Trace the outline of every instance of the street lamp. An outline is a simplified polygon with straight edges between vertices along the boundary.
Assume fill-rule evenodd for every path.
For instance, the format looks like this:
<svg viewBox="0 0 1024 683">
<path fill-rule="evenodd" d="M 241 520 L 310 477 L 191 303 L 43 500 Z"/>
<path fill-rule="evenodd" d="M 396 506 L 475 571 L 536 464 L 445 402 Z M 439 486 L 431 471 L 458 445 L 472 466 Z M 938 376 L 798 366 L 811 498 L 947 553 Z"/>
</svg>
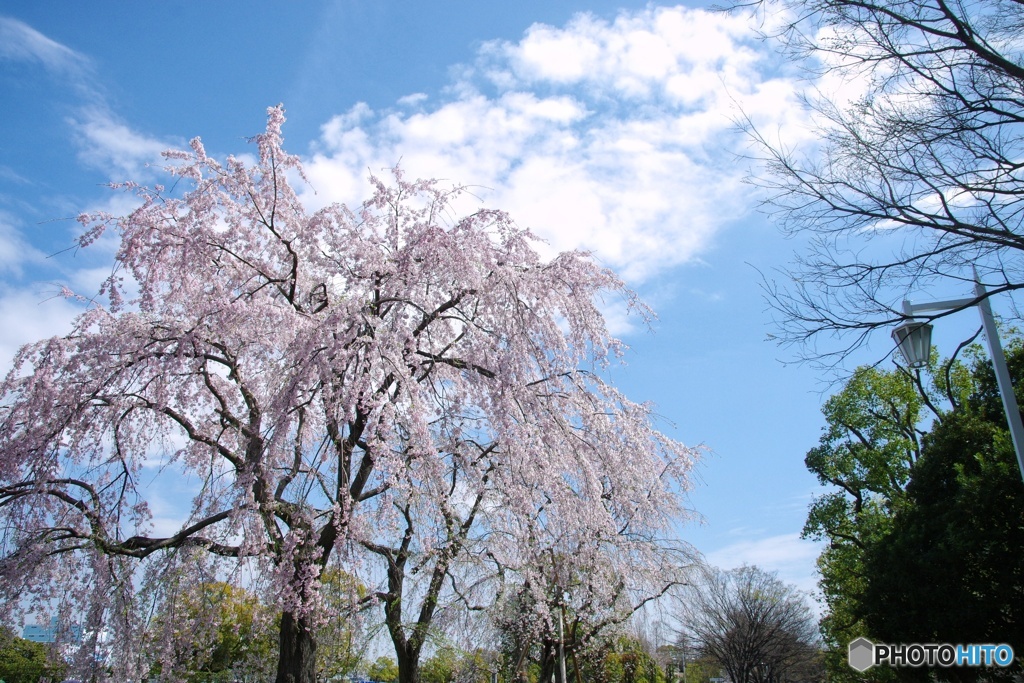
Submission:
<svg viewBox="0 0 1024 683">
<path fill-rule="evenodd" d="M 569 599 L 569 595 L 568 591 L 563 591 L 559 607 L 558 620 L 559 618 L 559 642 L 558 649 L 559 663 L 560 683 L 566 683 L 566 672 L 564 642 L 565 638 L 564 631 L 564 617 L 565 607 Z"/>
<path fill-rule="evenodd" d="M 933 326 L 927 323 L 919 322 L 906 322 L 895 329 L 892 334 L 901 353 L 911 368 L 921 368 L 926 367 L 930 359 L 931 339 Z M 909 302 L 904 302 L 905 311 Z"/>
<path fill-rule="evenodd" d="M 927 311 L 945 311 L 977 306 L 981 317 L 1000 393 L 1021 475 L 1024 481 L 1024 429 L 1003 350 L 1001 346 L 986 289 L 977 279 L 976 273 L 975 297 L 915 304 L 905 300 L 903 304 L 904 314 L 910 319 L 895 329 L 891 335 L 910 367 L 917 368 L 926 367 L 930 355 L 932 326 L 928 323 L 912 320 L 916 313 Z"/>
</svg>

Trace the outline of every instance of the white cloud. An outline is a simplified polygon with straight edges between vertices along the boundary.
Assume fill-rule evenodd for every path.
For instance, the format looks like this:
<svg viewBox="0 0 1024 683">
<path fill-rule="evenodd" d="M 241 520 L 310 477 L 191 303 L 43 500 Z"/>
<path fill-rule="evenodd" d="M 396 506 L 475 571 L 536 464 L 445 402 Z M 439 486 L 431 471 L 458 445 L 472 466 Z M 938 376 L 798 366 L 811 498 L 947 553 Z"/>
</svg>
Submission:
<svg viewBox="0 0 1024 683">
<path fill-rule="evenodd" d="M 24 23 L 9 17 L 0 17 L 0 60 L 37 62 L 51 71 L 68 75 L 79 73 L 88 67 L 89 63 L 86 58 L 73 50 L 47 37 Z"/>
<path fill-rule="evenodd" d="M 578 15 L 561 29 L 539 24 L 532 26 L 518 43 L 497 41 L 486 44 L 482 51 L 490 78 L 497 83 L 583 85 L 587 90 L 630 100 L 665 99 L 672 105 L 720 104 L 730 96 L 727 90 L 741 95 L 750 92 L 773 68 L 762 69 L 774 56 L 756 41 L 751 19 L 739 13 L 710 12 L 679 7 L 653 7 L 637 12 L 623 12 L 611 23 L 586 14 Z"/>
<path fill-rule="evenodd" d="M 367 197 L 366 168 L 378 174 L 399 162 L 410 177 L 433 177 L 481 187 L 475 192 L 486 204 L 508 210 L 516 220 L 548 242 L 547 252 L 576 248 L 589 250 L 635 285 L 670 267 L 694 260 L 711 245 L 719 228 L 749 211 L 753 200 L 742 181 L 747 168 L 735 159 L 746 143 L 733 124 L 741 109 L 759 125 L 792 126 L 800 120 L 796 80 L 780 78 L 777 57 L 758 42 L 748 18 L 677 7 L 624 12 L 611 22 L 580 14 L 562 28 L 536 24 L 517 42 L 484 43 L 475 64 L 463 67 L 443 99 L 429 100 L 417 93 L 401 99 L 394 110 L 374 111 L 362 103 L 326 123 L 306 169 L 317 196 L 305 198 L 314 206 L 340 200 L 354 206 Z"/>
<path fill-rule="evenodd" d="M 162 489 L 171 495 L 165 495 L 159 486 L 150 486 L 147 496 L 151 516 L 152 529 L 151 536 L 156 537 L 167 537 L 172 536 L 182 530 L 188 521 L 187 509 L 181 504 L 181 500 L 191 500 L 195 491 L 183 491 L 174 489 L 187 488 L 180 482 L 173 482 L 169 487 L 170 491 Z M 167 486 L 167 482 L 163 483 Z"/>
<path fill-rule="evenodd" d="M 0 179 L 2 179 L 14 183 L 22 185 L 28 185 L 32 183 L 29 180 L 9 167 L 4 165 L 0 165 Z"/>
<path fill-rule="evenodd" d="M 401 106 L 415 107 L 421 104 L 428 99 L 428 95 L 424 93 L 415 93 L 413 94 L 401 97 L 397 102 Z"/>
<path fill-rule="evenodd" d="M 821 543 L 801 539 L 797 532 L 766 537 L 744 539 L 733 543 L 707 554 L 706 559 L 710 564 L 723 569 L 732 569 L 745 565 L 755 565 L 762 569 L 777 572 L 781 580 L 796 585 L 798 589 L 810 595 L 816 593 L 817 574 L 812 570 L 821 551 Z"/>
<path fill-rule="evenodd" d="M 45 259 L 45 255 L 26 241 L 16 226 L 16 219 L 0 210 L 0 274 L 21 276 L 24 266 L 41 262 Z"/>
<path fill-rule="evenodd" d="M 16 222 L 0 211 L 0 275 L 7 275 L 5 284 L 0 284 L 0 377 L 5 376 L 18 349 L 25 344 L 70 333 L 75 318 L 83 311 L 85 304 L 77 298 L 64 298 L 64 288 L 87 300 L 96 296 L 103 281 L 110 275 L 115 251 L 119 245 L 117 230 L 109 230 L 86 250 L 70 249 L 53 259 L 29 244 L 16 227 Z M 135 208 L 137 202 L 131 194 L 113 193 L 91 208 L 117 215 L 125 215 Z M 24 270 L 37 281 L 22 285 L 16 282 Z M 130 280 L 128 286 L 129 296 L 133 291 Z M 96 303 L 108 304 L 104 298 Z"/>
<path fill-rule="evenodd" d="M 150 164 L 159 165 L 162 160 L 161 153 L 173 146 L 135 131 L 118 119 L 104 106 L 89 106 L 81 109 L 77 117 L 69 119 L 69 123 L 78 136 L 80 146 L 79 159 L 86 165 L 106 172 L 116 181 L 131 179 L 137 181 L 143 180 L 143 176 L 148 175 L 145 168 Z"/>
<path fill-rule="evenodd" d="M 73 319 L 82 311 L 81 307 L 70 301 L 59 296 L 58 287 L 54 285 L 52 291 L 38 291 L 18 290 L 0 292 L 0 376 L 5 376 L 10 369 L 12 361 L 17 351 L 25 344 L 60 335 L 68 334 L 71 330 Z"/>
<path fill-rule="evenodd" d="M 37 64 L 43 67 L 50 77 L 68 86 L 78 99 L 74 115 L 68 118 L 68 123 L 76 135 L 81 147 L 79 158 L 86 165 L 107 172 L 111 179 L 117 181 L 129 179 L 144 180 L 143 174 L 147 164 L 161 161 L 160 153 L 172 145 L 154 139 L 132 129 L 113 114 L 88 58 L 15 19 L 0 16 L 0 61 L 8 61 Z M 19 179 L 11 169 L 0 166 L 0 176 Z"/>
<path fill-rule="evenodd" d="M 589 17 L 583 16 L 574 22 L 573 30 L 563 31 L 544 25 L 534 25 L 527 33 L 526 39 L 519 44 L 513 65 L 521 77 L 551 80 L 564 83 L 582 80 L 599 62 L 603 46 L 592 37 L 597 28 Z M 494 51 L 508 53 L 510 45 L 496 42 Z"/>
</svg>

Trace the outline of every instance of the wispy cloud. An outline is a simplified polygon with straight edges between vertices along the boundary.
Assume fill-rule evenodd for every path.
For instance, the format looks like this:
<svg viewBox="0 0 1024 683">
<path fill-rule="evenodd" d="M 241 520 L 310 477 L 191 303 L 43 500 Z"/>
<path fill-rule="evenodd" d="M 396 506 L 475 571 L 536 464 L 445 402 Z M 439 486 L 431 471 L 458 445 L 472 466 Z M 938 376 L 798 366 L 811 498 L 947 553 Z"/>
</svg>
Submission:
<svg viewBox="0 0 1024 683">
<path fill-rule="evenodd" d="M 115 180 L 142 180 L 147 173 L 146 169 L 149 164 L 160 164 L 162 152 L 172 146 L 167 142 L 139 133 L 120 120 L 106 106 L 90 106 L 81 108 L 77 116 L 69 118 L 68 122 L 76 134 L 79 145 L 79 160 L 85 165 L 105 172 Z"/>
<path fill-rule="evenodd" d="M 710 564 L 725 569 L 731 569 L 744 565 L 755 565 L 763 569 L 776 572 L 782 580 L 795 585 L 801 590 L 809 594 L 816 593 L 817 575 L 812 570 L 821 551 L 821 544 L 801 539 L 797 532 L 766 537 L 748 538 L 735 542 L 707 554 L 706 559 Z"/>
<path fill-rule="evenodd" d="M 78 102 L 72 106 L 75 113 L 67 118 L 69 127 L 80 146 L 79 158 L 86 166 L 103 171 L 113 180 L 123 180 L 130 177 L 139 180 L 148 162 L 160 162 L 160 152 L 169 147 L 168 143 L 134 130 L 117 116 L 107 101 L 90 58 L 50 38 L 17 19 L 0 16 L 0 60 L 35 65 L 43 68 L 49 77 L 68 87 Z M 11 170 L 0 166 L 0 174 L 11 180 Z"/>
<path fill-rule="evenodd" d="M 0 165 L 0 178 L 2 180 L 20 185 L 30 185 L 32 182 L 8 166 Z"/>
<path fill-rule="evenodd" d="M 25 265 L 41 263 L 44 259 L 45 255 L 26 241 L 16 226 L 17 222 L 16 218 L 0 210 L 0 274 L 6 274 L 20 276 Z"/>
<path fill-rule="evenodd" d="M 52 72 L 64 75 L 81 75 L 91 69 L 91 63 L 86 57 L 62 44 L 51 39 L 24 23 L 12 18 L 0 16 L 0 59 L 12 61 L 37 63 Z"/>
<path fill-rule="evenodd" d="M 0 364 L 0 376 L 6 375 L 10 367 L 10 362 L 18 350 L 25 344 L 58 335 L 68 334 L 71 330 L 71 321 L 82 310 L 72 302 L 56 296 L 57 286 L 52 286 L 53 292 L 42 291 L 48 285 L 44 284 L 32 290 L 23 289 L 15 290 L 0 289 Z"/>
<path fill-rule="evenodd" d="M 133 129 L 117 117 L 108 103 L 91 59 L 16 19 L 0 16 L 0 65 L 6 63 L 22 65 L 22 77 L 49 81 L 58 88 L 54 97 L 71 96 L 61 104 L 70 108 L 67 133 L 79 147 L 79 159 L 85 165 L 99 170 L 112 180 L 144 179 L 146 163 L 160 160 L 159 153 L 169 145 Z M 97 291 L 101 273 L 109 273 L 110 266 L 96 266 L 97 260 L 109 259 L 109 252 L 93 249 L 89 257 L 72 264 L 50 260 L 23 235 L 24 224 L 13 215 L 0 211 L 0 275 L 9 276 L 0 291 L 0 374 L 4 374 L 16 351 L 25 343 L 70 332 L 73 320 L 82 310 L 81 304 L 59 297 L 60 287 L 66 283 L 88 296 Z M 0 181 L 24 186 L 33 185 L 34 180 L 7 166 L 0 166 Z M 19 287 L 13 280 L 31 272 L 31 276 L 42 281 Z M 121 195 L 105 201 L 122 209 L 131 210 Z"/>
<path fill-rule="evenodd" d="M 758 122 L 783 127 L 799 117 L 798 82 L 779 76 L 779 63 L 757 41 L 746 18 L 678 7 L 624 12 L 611 21 L 580 14 L 562 28 L 536 24 L 519 40 L 484 43 L 474 64 L 462 66 L 448 89 L 437 100 L 415 94 L 401 99 L 393 110 L 375 111 L 361 103 L 326 123 L 306 169 L 318 196 L 307 198 L 314 204 L 338 200 L 355 204 L 367 194 L 366 168 L 379 172 L 399 162 L 409 175 L 483 186 L 478 194 L 486 203 L 502 207 L 548 242 L 550 251 L 584 248 L 637 284 L 670 267 L 693 261 L 713 244 L 718 229 L 747 212 L 753 200 L 741 181 L 747 169 L 736 159 L 745 142 L 733 123 L 740 110 Z"/>
</svg>

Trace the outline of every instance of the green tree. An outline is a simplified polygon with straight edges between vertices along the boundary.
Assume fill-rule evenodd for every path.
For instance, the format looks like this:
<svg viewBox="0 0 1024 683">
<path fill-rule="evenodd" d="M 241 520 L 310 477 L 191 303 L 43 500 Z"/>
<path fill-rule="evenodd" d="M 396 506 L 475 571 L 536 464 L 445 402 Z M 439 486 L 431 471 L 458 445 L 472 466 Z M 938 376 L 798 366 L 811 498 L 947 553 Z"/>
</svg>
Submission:
<svg viewBox="0 0 1024 683">
<path fill-rule="evenodd" d="M 598 683 L 665 683 L 664 673 L 655 660 L 638 639 L 630 636 L 622 635 L 612 641 L 600 651 L 601 656 L 581 668 L 582 680 Z"/>
<path fill-rule="evenodd" d="M 891 642 L 1020 642 L 1022 563 L 1016 550 L 1022 546 L 1023 491 L 991 367 L 977 347 L 969 349 L 967 362 L 932 363 L 923 373 L 860 367 L 845 387 L 825 404 L 826 428 L 818 447 L 807 453 L 806 466 L 834 490 L 814 500 L 803 535 L 829 542 L 819 558 L 820 585 L 828 610 L 821 623 L 827 648 L 826 665 L 833 680 L 876 680 L 927 678 L 927 670 L 875 668 L 858 675 L 846 665 L 847 644 L 862 635 Z M 1012 376 L 1024 379 L 1024 347 L 1016 340 L 1007 351 Z M 963 670 L 942 675 L 970 678 L 979 672 Z M 922 424 L 930 417 L 933 421 L 927 430 Z"/>
<path fill-rule="evenodd" d="M 710 683 L 710 679 L 714 677 L 721 678 L 723 673 L 721 666 L 711 658 L 707 657 L 699 657 L 694 660 L 687 661 L 685 667 L 679 672 L 683 683 Z"/>
<path fill-rule="evenodd" d="M 885 371 L 874 367 L 858 368 L 841 391 L 827 400 L 822 409 L 827 424 L 817 446 L 808 452 L 804 463 L 822 484 L 833 489 L 813 500 L 803 532 L 805 538 L 829 541 L 818 560 L 819 586 L 828 609 L 820 625 L 827 649 L 826 666 L 834 679 L 852 679 L 854 674 L 845 661 L 848 642 L 867 633 L 859 617 L 859 601 L 864 591 L 864 550 L 888 532 L 894 510 L 904 503 L 906 485 L 922 451 L 919 425 L 928 413 L 938 418 L 943 412 L 935 406 L 939 392 L 933 383 L 926 385 L 918 376 L 902 370 Z M 866 676 L 884 679 L 887 671 L 873 668 Z M 956 385 L 961 373 L 952 373 L 943 388 Z"/>
<path fill-rule="evenodd" d="M 368 677 L 373 681 L 380 683 L 395 683 L 398 679 L 398 668 L 397 664 L 392 658 L 385 656 L 380 656 L 369 666 L 367 673 Z"/>
<path fill-rule="evenodd" d="M 279 615 L 250 591 L 224 582 L 212 581 L 193 586 L 180 586 L 167 592 L 160 616 L 156 620 L 152 637 L 156 646 L 164 643 L 164 650 L 154 670 L 161 671 L 166 667 L 184 674 L 191 683 L 204 683 L 231 679 L 262 680 L 269 674 L 278 645 Z M 356 620 L 352 619 L 354 609 L 367 594 L 365 586 L 350 575 L 330 567 L 320 577 L 324 619 L 316 630 L 318 663 L 317 674 L 322 679 L 332 679 L 352 673 L 359 665 L 363 639 Z"/>
<path fill-rule="evenodd" d="M 65 666 L 63 662 L 56 658 L 46 645 L 16 637 L 11 629 L 0 626 L 0 678 L 7 683 L 35 683 L 45 677 L 58 680 L 62 679 Z"/>
<path fill-rule="evenodd" d="M 357 620 L 352 618 L 354 610 L 368 594 L 368 589 L 357 579 L 347 572 L 334 568 L 328 568 L 321 575 L 321 593 L 325 601 L 326 621 L 317 630 L 318 676 L 323 679 L 339 678 L 352 673 L 360 664 L 363 651 L 364 639 Z"/>
<path fill-rule="evenodd" d="M 455 648 L 446 645 L 441 647 L 421 665 L 419 675 L 421 683 L 452 683 L 459 669 L 460 654 Z"/>
<path fill-rule="evenodd" d="M 277 625 L 271 610 L 249 591 L 223 582 L 215 581 L 187 587 L 169 593 L 163 605 L 162 612 L 155 622 L 152 637 L 156 646 L 163 646 L 154 670 L 158 673 L 166 668 L 183 675 L 189 683 L 203 683 L 233 678 L 256 680 L 264 678 L 273 664 L 277 643 Z"/>
<path fill-rule="evenodd" d="M 205 664 L 206 671 L 221 672 L 248 664 L 272 659 L 276 637 L 273 621 L 262 614 L 266 609 L 256 597 L 241 588 L 218 582 L 201 588 L 201 597 L 215 606 L 219 612 L 214 647 Z"/>
<path fill-rule="evenodd" d="M 908 504 L 895 514 L 890 532 L 867 550 L 865 557 L 866 582 L 860 612 L 870 631 L 880 639 L 896 642 L 1007 642 L 1018 652 L 1024 651 L 1024 564 L 1020 557 L 1024 541 L 1024 489 L 989 364 L 978 363 L 974 368 L 976 391 L 965 405 L 934 428 L 925 440 L 923 454 L 907 488 Z M 944 677 L 962 680 L 1009 678 L 1021 671 L 1020 663 L 1015 668 L 994 670 L 967 668 L 940 672 Z M 1013 357 L 1017 377 L 1024 377 L 1024 354 L 1018 349 Z M 927 670 L 904 671 L 903 678 L 927 678 Z"/>
<path fill-rule="evenodd" d="M 459 662 L 459 667 L 456 678 L 462 683 L 490 683 L 492 673 L 495 669 L 496 661 L 499 657 L 499 653 L 478 648 L 471 651 L 464 652 Z"/>
</svg>

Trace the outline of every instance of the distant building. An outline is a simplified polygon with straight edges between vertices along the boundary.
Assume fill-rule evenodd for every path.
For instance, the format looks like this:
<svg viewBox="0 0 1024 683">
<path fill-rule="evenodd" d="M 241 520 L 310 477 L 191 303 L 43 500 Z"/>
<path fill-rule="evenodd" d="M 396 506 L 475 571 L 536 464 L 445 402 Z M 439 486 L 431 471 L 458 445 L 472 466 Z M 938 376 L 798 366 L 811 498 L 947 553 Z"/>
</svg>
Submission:
<svg viewBox="0 0 1024 683">
<path fill-rule="evenodd" d="M 58 622 L 56 618 L 52 618 L 49 625 L 28 624 L 23 627 L 23 631 L 22 638 L 33 642 L 44 643 L 54 643 L 57 641 L 58 627 Z M 80 643 L 82 639 L 82 626 L 73 623 L 68 629 L 68 634 L 72 643 Z"/>
</svg>

